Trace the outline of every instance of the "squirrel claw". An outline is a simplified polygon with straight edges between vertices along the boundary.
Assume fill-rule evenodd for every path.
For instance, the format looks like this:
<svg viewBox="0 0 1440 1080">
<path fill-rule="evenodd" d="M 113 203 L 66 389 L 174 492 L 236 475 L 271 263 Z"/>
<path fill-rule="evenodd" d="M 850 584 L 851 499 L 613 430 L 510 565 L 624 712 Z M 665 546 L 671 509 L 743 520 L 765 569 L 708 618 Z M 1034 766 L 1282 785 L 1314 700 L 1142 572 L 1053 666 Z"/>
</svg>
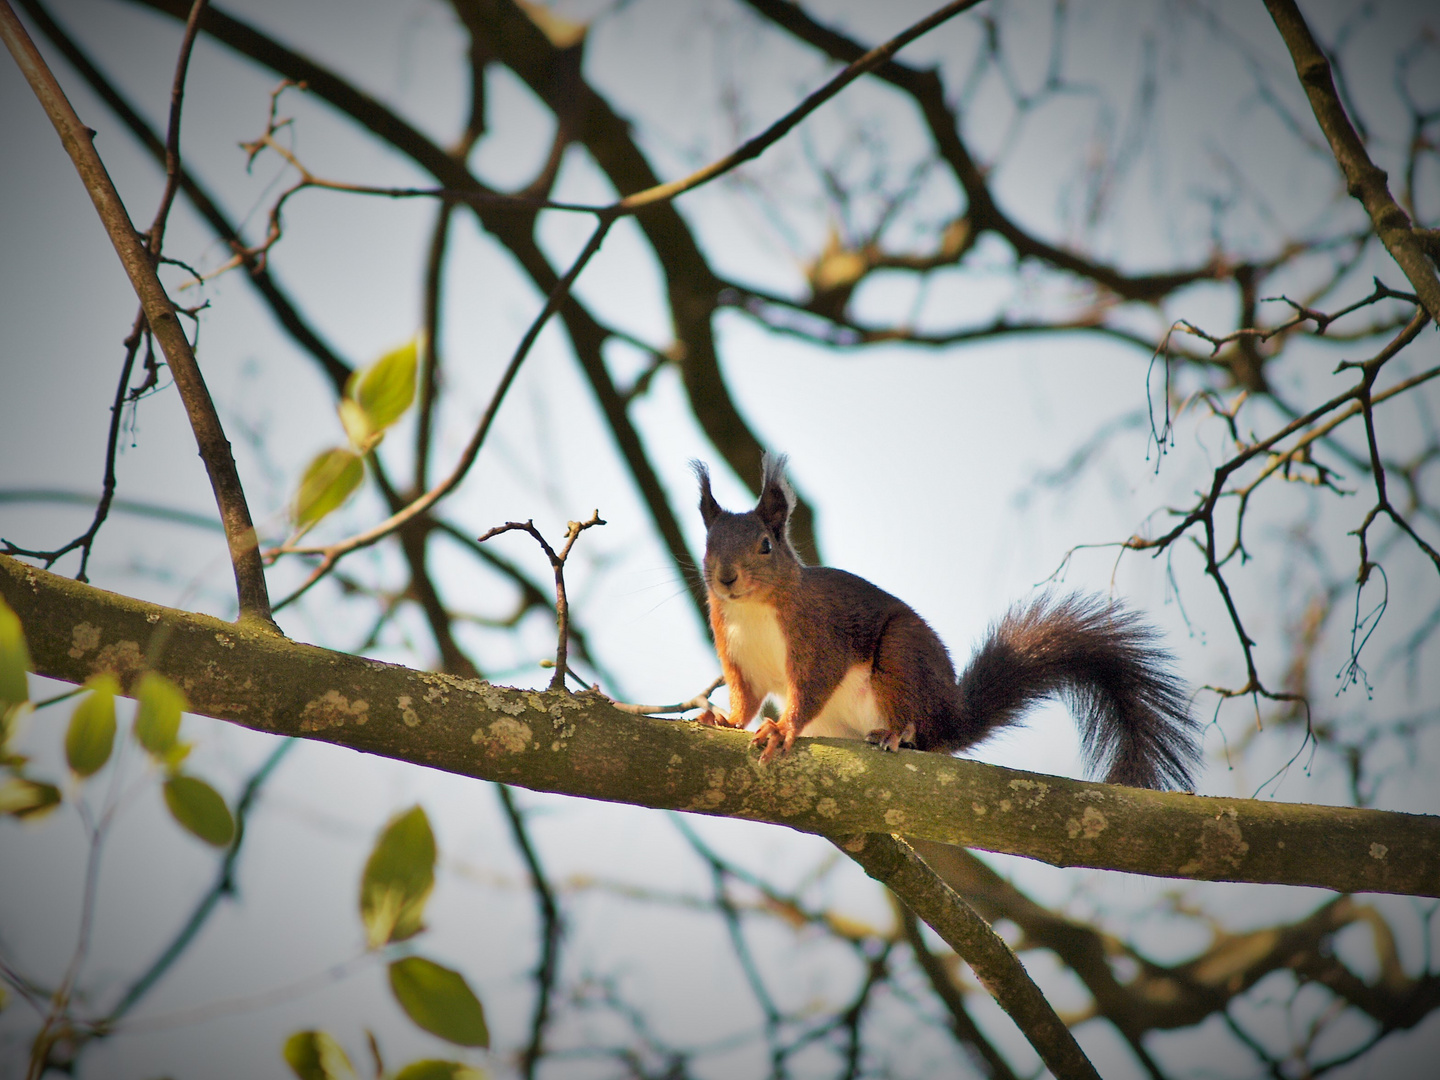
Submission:
<svg viewBox="0 0 1440 1080">
<path fill-rule="evenodd" d="M 696 722 L 704 726 L 729 728 L 735 726 L 727 715 L 712 708 L 708 708 L 696 717 Z"/>
<path fill-rule="evenodd" d="M 866 741 L 876 746 L 879 750 L 887 752 L 897 752 L 902 746 L 915 747 L 915 729 L 913 724 L 909 724 L 899 733 L 888 729 L 878 729 L 870 731 L 866 736 Z"/>
<path fill-rule="evenodd" d="M 752 741 L 752 745 L 764 745 L 760 757 L 761 764 L 767 763 L 775 757 L 777 753 L 783 754 L 788 752 L 793 745 L 796 735 L 795 727 L 766 718 L 758 728 Z"/>
</svg>

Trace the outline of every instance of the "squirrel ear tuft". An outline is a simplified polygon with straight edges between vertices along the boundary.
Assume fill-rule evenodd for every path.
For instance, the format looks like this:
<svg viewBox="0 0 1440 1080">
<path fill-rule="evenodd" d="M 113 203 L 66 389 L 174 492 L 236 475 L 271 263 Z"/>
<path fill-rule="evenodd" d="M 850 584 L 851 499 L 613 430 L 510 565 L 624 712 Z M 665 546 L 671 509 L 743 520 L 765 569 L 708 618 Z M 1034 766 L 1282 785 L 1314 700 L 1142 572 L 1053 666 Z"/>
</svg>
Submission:
<svg viewBox="0 0 1440 1080">
<path fill-rule="evenodd" d="M 762 458 L 762 490 L 755 511 L 762 521 L 777 537 L 786 538 L 788 534 L 788 523 L 796 501 L 795 495 L 784 475 L 787 459 L 785 455 L 767 453 Z"/>
<path fill-rule="evenodd" d="M 708 530 L 714 521 L 723 511 L 714 497 L 711 488 L 710 475 L 707 465 L 697 459 L 692 459 L 690 466 L 698 481 L 700 492 L 699 508 L 705 525 Z"/>
</svg>

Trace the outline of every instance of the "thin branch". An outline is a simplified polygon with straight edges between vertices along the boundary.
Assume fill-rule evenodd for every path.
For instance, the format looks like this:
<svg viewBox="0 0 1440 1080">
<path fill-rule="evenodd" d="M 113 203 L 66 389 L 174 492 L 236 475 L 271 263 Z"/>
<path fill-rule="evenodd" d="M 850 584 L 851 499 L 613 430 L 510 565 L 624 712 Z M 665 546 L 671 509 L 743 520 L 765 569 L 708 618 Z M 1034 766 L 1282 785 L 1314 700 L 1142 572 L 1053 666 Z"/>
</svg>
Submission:
<svg viewBox="0 0 1440 1080">
<path fill-rule="evenodd" d="M 190 916 L 170 942 L 138 977 L 132 981 L 117 1003 L 95 1027 L 102 1033 L 131 1010 L 168 971 L 183 954 L 217 908 L 221 900 L 234 894 L 236 890 L 235 870 L 243 843 L 249 814 L 263 787 L 282 760 L 299 743 L 293 739 L 284 739 L 271 752 L 245 783 L 235 806 L 235 833 L 223 856 L 212 885 L 200 898 Z"/>
<path fill-rule="evenodd" d="M 689 699 L 669 705 L 649 705 L 625 703 L 612 700 L 614 707 L 622 711 L 637 715 L 662 715 L 682 713 L 696 709 L 707 710 L 711 707 L 709 699 L 716 689 L 724 683 L 726 679 L 722 676 L 717 678 L 703 690 Z"/>
<path fill-rule="evenodd" d="M 940 157 L 946 162 L 969 201 L 965 216 L 974 235 L 989 230 L 1000 233 L 1021 258 L 1032 258 L 1091 280 L 1125 299 L 1154 302 L 1193 282 L 1221 278 L 1223 267 L 1209 263 L 1170 273 L 1132 276 L 1104 263 L 1094 262 L 1034 237 L 999 210 L 988 188 L 988 170 L 973 157 L 960 134 L 960 118 L 946 97 L 945 89 L 937 71 L 916 69 L 891 59 L 875 67 L 875 75 L 911 96 L 925 121 Z M 802 7 L 788 0 L 746 0 L 749 5 L 765 17 L 835 59 L 848 63 L 863 52 L 863 45 L 815 21 Z"/>
<path fill-rule="evenodd" d="M 78 171 L 143 306 L 149 326 L 159 340 L 181 396 L 207 470 L 226 531 L 241 618 L 271 624 L 271 611 L 256 535 L 230 448 L 189 342 L 168 297 L 91 140 L 91 133 L 81 122 L 7 0 L 0 0 L 0 35 L 50 118 Z"/>
<path fill-rule="evenodd" d="M 751 138 L 729 154 L 684 178 L 630 194 L 614 205 L 616 209 L 631 212 L 665 201 L 705 184 L 757 157 L 796 126 L 807 116 L 856 79 L 884 64 L 907 44 L 975 5 L 980 0 L 954 0 L 889 40 L 858 57 L 823 86 L 810 94 L 797 106 L 758 135 Z"/>
<path fill-rule="evenodd" d="M 22 548 L 0 537 L 0 550 L 6 554 L 21 555 L 42 560 L 47 569 L 71 550 L 80 549 L 81 557 L 76 579 L 88 583 L 87 567 L 95 540 L 111 509 L 117 484 L 116 464 L 122 417 L 135 360 L 145 329 L 144 314 L 142 310 L 137 316 L 131 332 L 124 341 L 125 351 L 121 373 L 112 402 L 101 496 L 95 504 L 91 523 L 85 532 L 58 548 L 43 551 Z"/>
<path fill-rule="evenodd" d="M 512 836 L 528 869 L 541 927 L 541 950 L 535 973 L 536 987 L 536 1001 L 532 1015 L 530 1040 L 522 1054 L 521 1073 L 528 1080 L 532 1080 L 545 1052 L 544 1036 L 549 1019 L 558 967 L 562 927 L 557 901 L 529 833 L 528 827 L 508 785 L 498 784 L 496 790 L 512 832 Z"/>
<path fill-rule="evenodd" d="M 1292 58 L 1298 76 L 1308 98 L 1317 121 L 1346 180 L 1349 193 L 1362 203 L 1374 226 L 1375 232 L 1411 283 L 1433 322 L 1440 323 L 1440 279 L 1428 258 L 1424 241 L 1416 234 L 1410 218 L 1389 192 L 1386 173 L 1372 162 L 1343 105 L 1332 77 L 1331 64 L 1314 38 L 1294 0 L 1265 0 L 1266 6 Z"/>
<path fill-rule="evenodd" d="M 170 210 L 180 185 L 180 132 L 185 83 L 194 44 L 198 33 L 200 17 L 206 6 L 207 0 L 194 0 L 186 22 L 172 83 L 170 108 L 165 147 L 165 168 L 166 182 L 155 217 L 147 234 L 147 243 L 153 258 L 158 259 L 162 255 L 164 234 Z"/>
<path fill-rule="evenodd" d="M 111 509 L 118 512 L 214 531 L 224 531 L 217 518 L 144 501 L 127 499 L 112 499 Z M 82 507 L 93 507 L 97 502 L 97 496 L 84 492 L 44 488 L 22 488 L 18 489 L 0 489 L 0 503 L 44 503 Z"/>
<path fill-rule="evenodd" d="M 450 474 L 438 484 L 377 525 L 344 541 L 322 547 L 280 547 L 268 552 L 266 557 L 272 560 L 284 554 L 312 554 L 322 556 L 322 561 L 301 586 L 276 605 L 276 611 L 296 600 L 334 567 L 339 559 L 352 552 L 376 543 L 429 509 L 458 485 L 476 459 L 507 392 L 549 317 L 565 302 L 575 281 L 599 248 L 612 223 L 611 219 L 602 218 L 588 242 L 565 275 L 559 280 L 518 345 L 489 402 L 472 437 Z"/>
</svg>

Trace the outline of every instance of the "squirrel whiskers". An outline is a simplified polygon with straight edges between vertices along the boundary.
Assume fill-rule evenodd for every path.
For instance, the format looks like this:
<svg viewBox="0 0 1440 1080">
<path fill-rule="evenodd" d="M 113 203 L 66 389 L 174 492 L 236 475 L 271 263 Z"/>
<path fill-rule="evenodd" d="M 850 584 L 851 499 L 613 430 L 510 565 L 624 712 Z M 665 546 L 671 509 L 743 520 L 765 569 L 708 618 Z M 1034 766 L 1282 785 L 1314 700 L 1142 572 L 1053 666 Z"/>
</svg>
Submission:
<svg viewBox="0 0 1440 1080">
<path fill-rule="evenodd" d="M 945 645 L 911 607 L 855 574 L 803 564 L 788 537 L 794 496 L 783 475 L 785 458 L 766 456 L 758 505 L 746 513 L 728 513 L 714 500 L 707 466 L 694 461 L 707 537 L 704 573 L 716 648 L 730 692 L 731 714 L 706 713 L 701 721 L 744 728 L 772 694 L 785 700 L 779 720 L 764 719 L 754 736 L 764 762 L 790 749 L 797 735 L 863 738 L 888 751 L 907 745 L 939 752 L 963 751 L 1018 720 L 1028 707 L 1051 696 L 1064 700 L 1078 721 L 1087 766 L 1114 783 L 1155 788 L 1193 788 L 1192 773 L 1199 759 L 1198 728 L 1189 713 L 1187 697 L 1153 631 L 1120 605 L 1097 597 L 1048 597 L 1015 608 L 993 626 L 958 678 Z"/>
</svg>

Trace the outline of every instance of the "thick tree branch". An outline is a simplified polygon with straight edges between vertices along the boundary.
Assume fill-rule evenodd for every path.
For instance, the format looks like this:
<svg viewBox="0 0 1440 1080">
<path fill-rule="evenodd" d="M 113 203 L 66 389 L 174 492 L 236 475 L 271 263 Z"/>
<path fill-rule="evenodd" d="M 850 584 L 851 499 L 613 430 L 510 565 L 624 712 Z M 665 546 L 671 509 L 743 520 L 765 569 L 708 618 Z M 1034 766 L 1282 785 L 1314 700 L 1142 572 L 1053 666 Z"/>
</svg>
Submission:
<svg viewBox="0 0 1440 1080">
<path fill-rule="evenodd" d="M 7 1 L 0 0 L 0 34 L 45 110 L 80 175 L 144 309 L 150 329 L 160 343 L 187 412 L 217 500 L 234 571 L 241 619 L 255 619 L 271 625 L 269 600 L 256 535 L 229 445 L 190 345 L 173 306 L 157 276 L 147 248 L 135 228 L 91 140 L 92 133 L 82 123 Z"/>
<path fill-rule="evenodd" d="M 802 739 L 784 762 L 763 767 L 749 750 L 749 734 L 624 714 L 599 695 L 527 692 L 396 666 L 289 641 L 276 635 L 123 597 L 0 556 L 0 593 L 21 618 L 39 674 L 76 683 L 105 668 L 133 680 L 145 656 L 184 688 L 195 711 L 257 730 L 310 738 L 460 774 L 601 800 L 771 822 L 818 834 L 892 833 L 1035 858 L 1060 866 L 1092 866 L 1157 876 L 1318 886 L 1331 889 L 1440 896 L 1440 818 L 1345 807 L 1327 807 L 1165 793 L 1021 772 L 925 752 L 883 754 L 844 740 Z"/>
<path fill-rule="evenodd" d="M 969 964 L 974 974 L 1018 1026 L 1057 1079 L 1095 1078 L 1100 1076 L 1011 949 L 959 894 L 949 887 L 901 836 L 878 834 L 836 838 L 836 844 L 865 869 L 866 873 L 892 890 Z"/>
</svg>

